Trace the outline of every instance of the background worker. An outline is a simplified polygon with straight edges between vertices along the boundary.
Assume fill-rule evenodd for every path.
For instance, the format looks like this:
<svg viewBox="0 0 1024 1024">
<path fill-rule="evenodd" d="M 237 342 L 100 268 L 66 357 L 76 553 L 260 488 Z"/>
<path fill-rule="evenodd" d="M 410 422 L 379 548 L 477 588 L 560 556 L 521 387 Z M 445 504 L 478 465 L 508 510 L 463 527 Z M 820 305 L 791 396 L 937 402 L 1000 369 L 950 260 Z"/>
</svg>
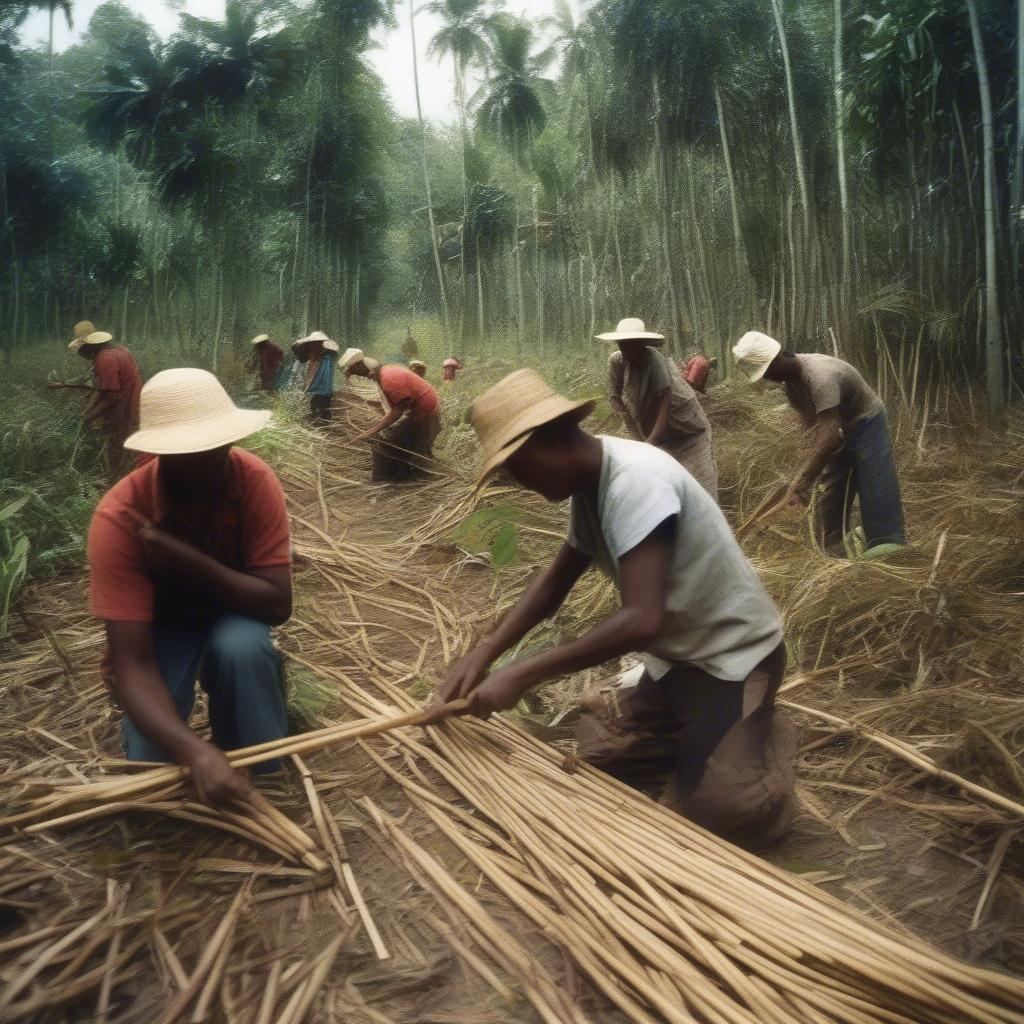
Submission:
<svg viewBox="0 0 1024 1024">
<path fill-rule="evenodd" d="M 92 321 L 84 320 L 76 323 L 72 329 L 73 337 L 68 346 L 70 352 L 77 352 L 81 345 L 84 338 L 96 331 L 96 327 Z"/>
<path fill-rule="evenodd" d="M 250 341 L 253 348 L 253 363 L 252 370 L 258 377 L 262 390 L 269 394 L 273 393 L 277 390 L 279 372 L 284 358 L 284 351 L 271 340 L 270 336 L 266 334 L 259 334 Z"/>
<path fill-rule="evenodd" d="M 382 365 L 358 349 L 346 350 L 340 361 L 346 376 L 358 376 L 371 379 L 378 385 L 388 410 L 380 422 L 356 437 L 356 441 L 373 440 L 372 459 L 372 481 L 377 482 L 400 482 L 423 477 L 429 473 L 433 454 L 433 443 L 440 431 L 439 401 L 437 393 L 430 384 L 406 367 L 395 365 Z"/>
<path fill-rule="evenodd" d="M 408 362 L 408 368 L 420 378 L 426 378 L 427 371 L 427 367 L 426 363 L 418 359 L 413 359 Z"/>
<path fill-rule="evenodd" d="M 442 362 L 442 378 L 444 382 L 449 383 L 455 381 L 457 372 L 462 368 L 459 359 L 453 356 L 449 356 Z"/>
<path fill-rule="evenodd" d="M 122 346 L 113 344 L 112 334 L 95 330 L 91 334 L 73 340 L 68 347 L 92 363 L 94 386 L 84 413 L 85 422 L 96 427 L 105 433 L 107 441 L 107 457 L 110 480 L 116 480 L 128 467 L 131 457 L 124 447 L 125 438 L 139 425 L 139 398 L 142 382 L 138 366 L 128 350 Z"/>
<path fill-rule="evenodd" d="M 782 678 L 786 658 L 779 615 L 713 499 L 668 453 L 636 441 L 590 435 L 578 425 L 594 402 L 572 402 L 553 392 L 533 370 L 519 370 L 487 391 L 472 404 L 469 415 L 484 452 L 480 483 L 503 467 L 517 483 L 556 503 L 572 498 L 567 539 L 550 565 L 539 573 L 518 603 L 476 648 L 452 666 L 438 696 L 445 701 L 468 697 L 471 713 L 482 716 L 512 707 L 535 685 L 553 677 L 580 671 L 637 651 L 648 654 L 646 670 L 635 688 L 619 691 L 615 719 L 584 717 L 578 735 L 580 757 L 644 789 L 669 773 L 661 798 L 680 813 L 737 842 L 755 846 L 779 836 L 792 815 L 791 778 L 783 763 L 773 718 L 774 697 Z M 542 621 L 554 615 L 592 562 L 617 584 L 621 608 L 583 636 L 491 672 L 489 667 Z"/>
<path fill-rule="evenodd" d="M 171 761 L 188 767 L 200 798 L 213 804 L 243 798 L 249 790 L 246 778 L 232 767 L 219 748 L 230 749 L 284 737 L 287 729 L 280 657 L 271 643 L 270 627 L 286 621 L 291 612 L 290 540 L 283 491 L 272 470 L 255 455 L 232 446 L 267 423 L 270 412 L 237 409 L 212 373 L 196 369 L 170 369 L 157 374 L 141 391 L 141 429 L 126 440 L 127 448 L 157 456 L 119 482 L 99 501 L 88 537 L 90 612 L 105 621 L 108 646 L 104 672 L 126 714 L 122 730 L 126 755 L 130 760 Z M 203 741 L 187 724 L 194 702 L 196 677 L 208 695 L 213 744 Z"/>
<path fill-rule="evenodd" d="M 842 553 L 844 537 L 848 531 L 854 498 L 858 498 L 866 548 L 862 557 L 879 557 L 896 552 L 906 544 L 902 503 L 885 406 L 856 369 L 844 360 L 821 354 L 797 354 L 783 350 L 779 341 L 757 331 L 744 334 L 733 350 L 737 368 L 750 382 L 764 380 L 783 385 L 790 405 L 800 416 L 806 453 L 784 497 L 785 505 L 806 507 L 816 483 L 822 484 L 818 505 L 819 527 L 823 549 L 831 553 Z"/>
<path fill-rule="evenodd" d="M 331 408 L 335 387 L 334 382 L 335 366 L 339 345 L 322 332 L 316 331 L 292 344 L 292 349 L 297 360 L 306 366 L 303 382 L 303 392 L 310 396 L 310 419 L 315 424 L 323 424 L 332 420 Z"/>
<path fill-rule="evenodd" d="M 647 330 L 643 321 L 635 318 L 621 320 L 615 331 L 597 335 L 599 340 L 618 344 L 618 351 L 611 354 L 608 362 L 610 402 L 634 437 L 666 451 L 691 473 L 714 499 L 718 499 L 717 468 L 709 423 L 702 407 L 692 388 L 682 378 L 677 367 L 656 348 L 664 344 L 664 336 Z"/>
</svg>

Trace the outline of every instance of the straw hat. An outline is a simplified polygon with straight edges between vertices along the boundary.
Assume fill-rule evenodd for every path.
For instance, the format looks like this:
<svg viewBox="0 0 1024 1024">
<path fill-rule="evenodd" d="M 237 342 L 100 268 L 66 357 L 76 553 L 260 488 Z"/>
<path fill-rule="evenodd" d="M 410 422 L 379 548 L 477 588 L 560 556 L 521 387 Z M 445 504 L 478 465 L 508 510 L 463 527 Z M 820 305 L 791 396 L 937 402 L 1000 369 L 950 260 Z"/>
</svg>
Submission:
<svg viewBox="0 0 1024 1024">
<path fill-rule="evenodd" d="M 83 343 L 83 339 L 96 331 L 95 325 L 91 321 L 83 320 L 75 324 L 73 328 L 73 339 L 68 345 L 68 349 L 73 352 L 77 351 Z"/>
<path fill-rule="evenodd" d="M 338 344 L 321 331 L 315 331 L 303 338 L 299 339 L 292 344 L 293 349 L 298 346 L 316 341 L 320 341 L 324 349 L 328 351 L 336 352 L 340 351 Z"/>
<path fill-rule="evenodd" d="M 665 340 L 663 335 L 648 331 L 643 320 L 636 318 L 625 318 L 618 323 L 615 331 L 596 335 L 597 339 L 608 342 L 617 342 L 634 340 L 645 341 L 651 344 L 660 346 Z"/>
<path fill-rule="evenodd" d="M 250 344 L 254 346 L 263 342 L 270 340 L 270 335 L 263 333 L 265 334 L 259 334 L 253 338 L 251 340 Z"/>
<path fill-rule="evenodd" d="M 113 337 L 110 333 L 102 331 L 94 331 L 80 340 L 83 345 L 94 345 L 103 344 L 112 341 Z"/>
<path fill-rule="evenodd" d="M 365 354 L 361 349 L 355 348 L 347 348 L 340 358 L 339 363 L 342 370 L 346 370 L 365 359 Z"/>
<path fill-rule="evenodd" d="M 594 400 L 571 401 L 555 392 L 535 370 L 521 369 L 509 375 L 478 397 L 470 406 L 469 418 L 484 452 L 476 486 L 479 486 L 525 443 L 535 429 L 563 416 L 572 415 L 578 421 L 587 416 L 595 406 Z"/>
<path fill-rule="evenodd" d="M 267 410 L 244 410 L 236 407 L 216 377 L 208 371 L 192 368 L 178 368 L 159 372 L 142 387 L 140 395 L 140 429 L 128 437 L 124 444 L 124 448 L 159 455 L 188 454 L 208 451 L 235 442 L 261 429 L 270 420 L 271 412 Z"/>
<path fill-rule="evenodd" d="M 765 334 L 755 331 L 751 331 L 744 334 L 733 349 L 737 369 L 752 383 L 761 379 L 770 364 L 781 351 L 782 347 L 778 341 Z"/>
<path fill-rule="evenodd" d="M 424 370 L 428 369 L 427 368 L 427 364 L 423 361 L 418 359 L 413 359 L 408 362 L 408 368 L 413 369 L 420 368 Z"/>
</svg>

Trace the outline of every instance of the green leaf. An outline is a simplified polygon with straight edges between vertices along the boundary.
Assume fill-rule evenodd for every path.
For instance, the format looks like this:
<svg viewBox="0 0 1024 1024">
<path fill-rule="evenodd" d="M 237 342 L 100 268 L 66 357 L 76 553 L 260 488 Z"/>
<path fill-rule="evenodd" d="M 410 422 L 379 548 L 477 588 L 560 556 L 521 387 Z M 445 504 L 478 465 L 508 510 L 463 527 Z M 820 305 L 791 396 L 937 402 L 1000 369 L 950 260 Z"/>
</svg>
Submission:
<svg viewBox="0 0 1024 1024">
<path fill-rule="evenodd" d="M 0 522 L 3 522 L 12 517 L 26 505 L 33 495 L 25 494 L 6 505 L 0 511 Z"/>
<path fill-rule="evenodd" d="M 513 523 L 505 523 L 495 536 L 490 545 L 490 552 L 492 563 L 496 570 L 515 562 L 518 556 L 519 531 Z"/>
</svg>

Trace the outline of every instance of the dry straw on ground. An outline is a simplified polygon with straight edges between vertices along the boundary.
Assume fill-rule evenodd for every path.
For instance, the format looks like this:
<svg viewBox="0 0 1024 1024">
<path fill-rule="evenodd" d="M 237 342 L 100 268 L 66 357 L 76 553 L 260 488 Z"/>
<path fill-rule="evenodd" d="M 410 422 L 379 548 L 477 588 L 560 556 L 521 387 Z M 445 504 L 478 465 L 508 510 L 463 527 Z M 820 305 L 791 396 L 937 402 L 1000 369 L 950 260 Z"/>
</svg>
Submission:
<svg viewBox="0 0 1024 1024">
<path fill-rule="evenodd" d="M 914 931 L 974 959 L 1021 969 L 1019 849 L 1023 699 L 1019 697 L 1022 569 L 1019 484 L 1024 458 L 1013 438 L 965 443 L 943 422 L 902 421 L 900 451 L 914 551 L 897 566 L 835 562 L 816 552 L 804 521 L 771 517 L 744 540 L 786 614 L 793 661 L 786 698 L 802 707 L 801 824 L 770 864 L 734 850 L 588 769 L 565 772 L 562 754 L 507 722 L 465 722 L 356 739 L 364 724 L 411 712 L 451 660 L 514 599 L 534 563 L 557 546 L 563 513 L 508 489 L 489 492 L 486 502 L 520 504 L 521 564 L 494 574 L 484 558 L 456 547 L 451 532 L 473 506 L 467 479 L 473 456 L 465 426 L 449 431 L 438 452 L 447 469 L 426 485 L 395 492 L 369 486 L 366 452 L 341 445 L 356 409 L 346 410 L 326 441 L 283 468 L 302 564 L 296 614 L 280 638 L 297 680 L 309 671 L 338 689 L 318 717 L 344 744 L 300 757 L 236 834 L 212 828 L 169 778 L 156 804 L 57 830 L 17 835 L 0 850 L 0 1020 L 275 1021 L 906 1021 L 1024 1021 L 1024 984 L 935 953 Z M 67 582 L 34 594 L 2 682 L 3 815 L 46 806 L 103 779 L 92 806 L 110 810 L 110 786 L 142 778 L 116 761 L 116 731 L 94 668 L 100 634 L 81 612 L 81 585 Z M 725 391 L 710 399 L 727 501 L 738 521 L 755 509 L 794 454 L 786 416 Z M 567 735 L 578 685 L 568 681 L 527 702 L 521 723 L 534 733 Z M 549 632 L 580 630 L 612 602 L 607 586 L 591 575 Z M 932 770 L 963 776 L 974 787 L 965 793 Z"/>
</svg>

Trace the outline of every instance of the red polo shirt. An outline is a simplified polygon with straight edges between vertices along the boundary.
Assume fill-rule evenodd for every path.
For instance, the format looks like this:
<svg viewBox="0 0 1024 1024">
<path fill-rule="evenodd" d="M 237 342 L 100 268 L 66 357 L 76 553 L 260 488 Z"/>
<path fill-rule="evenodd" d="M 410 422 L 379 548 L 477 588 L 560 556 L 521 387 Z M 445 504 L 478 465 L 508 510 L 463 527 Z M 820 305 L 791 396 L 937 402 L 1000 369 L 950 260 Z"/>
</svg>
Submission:
<svg viewBox="0 0 1024 1024">
<path fill-rule="evenodd" d="M 165 524 L 176 536 L 182 534 L 167 522 L 169 513 L 159 480 L 159 458 L 155 458 L 117 483 L 101 500 L 93 516 L 88 538 L 90 613 L 111 621 L 154 622 L 159 597 L 160 608 L 192 618 L 201 616 L 205 609 L 202 594 L 184 594 L 170 581 L 155 580 L 147 570 L 136 526 L 125 510 L 131 509 L 156 525 Z M 273 471 L 258 457 L 242 449 L 231 448 L 228 466 L 229 480 L 205 538 L 183 537 L 223 564 L 240 571 L 287 565 L 291 562 L 289 527 L 283 490 Z"/>
<path fill-rule="evenodd" d="M 385 365 L 380 368 L 378 383 L 389 404 L 393 406 L 404 400 L 411 400 L 407 414 L 414 419 L 425 419 L 437 411 L 439 404 L 437 392 L 426 380 L 404 367 L 393 365 Z"/>
<path fill-rule="evenodd" d="M 110 416 L 110 421 L 128 430 L 136 430 L 139 422 L 139 396 L 142 385 L 141 376 L 135 361 L 126 348 L 119 346 L 102 348 L 96 355 L 93 361 L 94 377 L 98 388 L 108 395 L 116 395 L 119 403 Z"/>
</svg>

